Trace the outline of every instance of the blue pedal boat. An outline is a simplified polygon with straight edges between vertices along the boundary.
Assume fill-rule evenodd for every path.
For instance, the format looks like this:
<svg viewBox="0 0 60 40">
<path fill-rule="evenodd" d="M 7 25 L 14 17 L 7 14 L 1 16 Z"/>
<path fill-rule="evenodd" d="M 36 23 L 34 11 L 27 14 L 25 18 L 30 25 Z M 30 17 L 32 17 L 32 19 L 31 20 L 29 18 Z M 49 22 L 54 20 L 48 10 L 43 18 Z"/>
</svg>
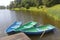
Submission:
<svg viewBox="0 0 60 40">
<path fill-rule="evenodd" d="M 22 22 L 19 22 L 15 21 L 12 25 L 7 28 L 6 33 L 10 34 L 8 33 L 14 33 L 14 30 L 21 26 L 22 24 Z"/>
<path fill-rule="evenodd" d="M 25 29 L 32 28 L 32 27 L 37 25 L 37 22 L 32 21 L 27 23 L 23 25 L 22 26 L 22 22 L 14 22 L 9 28 L 8 27 L 6 31 L 7 33 L 8 34 L 13 34 L 18 33 Z M 17 31 L 17 29 L 18 29 L 18 30 Z"/>
</svg>

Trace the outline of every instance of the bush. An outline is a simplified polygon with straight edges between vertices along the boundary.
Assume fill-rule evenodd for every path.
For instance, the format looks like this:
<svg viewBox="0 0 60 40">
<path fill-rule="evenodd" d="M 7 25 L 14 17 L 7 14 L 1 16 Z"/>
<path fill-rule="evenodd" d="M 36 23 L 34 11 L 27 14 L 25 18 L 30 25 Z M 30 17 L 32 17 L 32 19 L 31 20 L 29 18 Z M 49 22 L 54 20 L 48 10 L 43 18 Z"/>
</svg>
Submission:
<svg viewBox="0 0 60 40">
<path fill-rule="evenodd" d="M 30 7 L 29 4 L 26 4 L 25 7 L 27 9 L 31 8 Z"/>
</svg>

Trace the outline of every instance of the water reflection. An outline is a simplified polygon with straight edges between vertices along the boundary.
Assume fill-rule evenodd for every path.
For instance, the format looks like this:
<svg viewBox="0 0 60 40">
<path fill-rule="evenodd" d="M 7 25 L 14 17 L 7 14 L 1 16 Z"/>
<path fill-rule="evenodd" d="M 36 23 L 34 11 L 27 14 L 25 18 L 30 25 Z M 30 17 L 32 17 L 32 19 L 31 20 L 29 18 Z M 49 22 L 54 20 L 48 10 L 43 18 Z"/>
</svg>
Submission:
<svg viewBox="0 0 60 40">
<path fill-rule="evenodd" d="M 5 31 L 8 26 L 12 24 L 12 22 L 16 21 L 16 15 L 14 14 L 17 14 L 13 11 L 7 10 L 0 10 L 0 36 L 1 36 L 5 35 Z"/>
<path fill-rule="evenodd" d="M 31 14 L 26 12 L 26 14 L 24 11 L 24 13 L 21 11 L 16 11 L 16 14 L 18 21 L 22 21 L 24 23 L 31 21 L 33 21 L 32 16 L 31 18 Z"/>
</svg>

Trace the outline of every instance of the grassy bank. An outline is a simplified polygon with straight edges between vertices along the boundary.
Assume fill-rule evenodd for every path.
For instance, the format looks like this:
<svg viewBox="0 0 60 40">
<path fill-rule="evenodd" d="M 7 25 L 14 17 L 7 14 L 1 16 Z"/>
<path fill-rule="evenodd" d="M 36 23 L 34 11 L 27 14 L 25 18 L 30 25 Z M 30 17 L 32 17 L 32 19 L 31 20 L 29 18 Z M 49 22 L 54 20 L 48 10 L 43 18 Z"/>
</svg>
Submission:
<svg viewBox="0 0 60 40">
<path fill-rule="evenodd" d="M 44 5 L 43 8 L 39 7 L 40 8 L 35 7 L 31 7 L 28 9 L 21 7 L 23 8 L 14 8 L 11 10 L 17 10 L 15 11 L 19 10 L 26 11 L 26 10 L 36 12 L 44 11 L 45 10 L 46 12 L 45 7 Z"/>
<path fill-rule="evenodd" d="M 47 8 L 47 14 L 55 18 L 55 20 L 60 20 L 60 5 L 57 5 L 50 8 Z"/>
</svg>

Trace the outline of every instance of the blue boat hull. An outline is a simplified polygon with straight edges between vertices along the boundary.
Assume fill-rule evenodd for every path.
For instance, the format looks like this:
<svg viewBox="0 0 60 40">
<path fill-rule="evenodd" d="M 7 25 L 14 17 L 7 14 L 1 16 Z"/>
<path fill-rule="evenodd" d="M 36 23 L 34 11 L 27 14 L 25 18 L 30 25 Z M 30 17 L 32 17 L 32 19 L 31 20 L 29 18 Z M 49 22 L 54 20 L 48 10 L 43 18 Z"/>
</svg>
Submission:
<svg viewBox="0 0 60 40">
<path fill-rule="evenodd" d="M 25 34 L 30 35 L 39 35 L 43 33 L 44 31 L 40 31 L 38 32 L 24 32 Z M 47 33 L 54 32 L 55 28 L 50 30 L 45 31 L 46 34 Z"/>
<path fill-rule="evenodd" d="M 10 34 L 14 33 L 12 34 L 17 33 L 19 32 L 16 32 L 13 30 L 21 26 L 22 24 L 22 22 L 14 22 L 12 25 L 7 28 L 6 33 L 9 34 Z"/>
</svg>

